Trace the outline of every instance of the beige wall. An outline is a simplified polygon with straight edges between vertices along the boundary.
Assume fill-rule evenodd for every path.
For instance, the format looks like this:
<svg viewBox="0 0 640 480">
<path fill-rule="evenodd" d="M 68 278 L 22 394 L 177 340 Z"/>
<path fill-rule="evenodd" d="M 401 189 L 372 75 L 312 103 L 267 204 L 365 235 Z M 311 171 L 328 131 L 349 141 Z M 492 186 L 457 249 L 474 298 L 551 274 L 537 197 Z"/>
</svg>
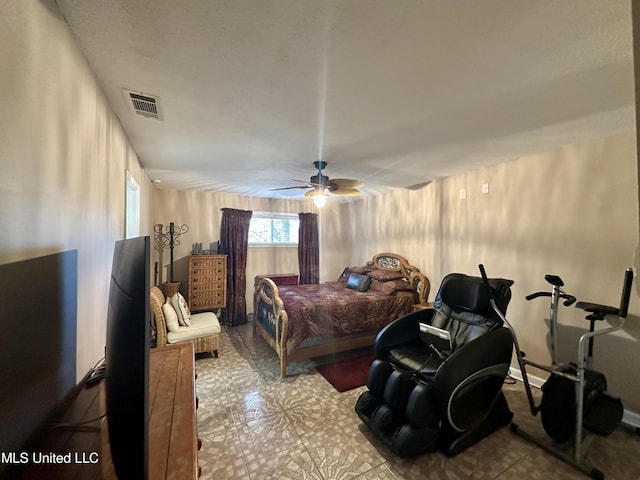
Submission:
<svg viewBox="0 0 640 480">
<path fill-rule="evenodd" d="M 441 262 L 440 240 L 442 219 L 439 214 L 440 208 L 441 185 L 435 182 L 419 191 L 399 190 L 379 196 L 362 198 L 352 202 L 339 204 L 335 203 L 327 204 L 320 214 L 323 234 L 321 240 L 321 279 L 330 279 L 348 265 L 362 265 L 377 253 L 384 252 L 393 252 L 404 256 L 432 280 L 438 270 Z"/>
<path fill-rule="evenodd" d="M 389 250 L 404 255 L 431 278 L 433 297 L 443 276 L 454 271 L 478 275 L 478 263 L 484 263 L 490 275 L 513 279 L 515 283 L 508 315 L 518 333 L 521 346 L 530 358 L 542 362 L 549 360 L 545 339 L 546 328 L 543 321 L 549 315 L 549 304 L 540 299 L 528 303 L 523 296 L 535 291 L 546 290 L 545 273 L 559 274 L 566 283 L 566 291 L 585 301 L 615 305 L 619 302 L 623 273 L 626 267 L 634 265 L 634 252 L 638 243 L 638 197 L 635 132 L 627 132 L 579 145 L 570 145 L 554 151 L 517 160 L 436 181 L 419 191 L 403 190 L 322 211 L 323 251 L 342 251 L 341 257 L 322 256 L 324 272 L 337 270 L 345 264 L 365 260 L 377 252 Z M 596 367 L 607 375 L 611 392 L 622 396 L 627 409 L 640 413 L 640 383 L 630 380 L 628 373 L 640 369 L 640 328 L 638 290 L 634 290 L 629 317 L 625 330 L 596 341 Z M 577 347 L 577 333 L 587 326 L 580 310 L 572 307 L 560 310 L 560 321 L 568 327 L 561 329 L 565 358 L 575 359 Z M 489 194 L 481 194 L 482 183 L 489 183 Z M 459 199 L 459 191 L 466 188 L 466 200 Z"/>
<path fill-rule="evenodd" d="M 150 183 L 116 117 L 111 111 L 85 60 L 76 47 L 73 38 L 54 1 L 2 2 L 0 22 L 0 118 L 0 204 L 2 208 L 2 234 L 0 238 L 0 264 L 71 249 L 78 249 L 78 331 L 77 378 L 81 378 L 104 354 L 108 289 L 114 240 L 124 237 L 125 171 L 129 170 L 140 185 L 142 205 L 141 220 L 143 234 L 148 233 L 149 225 Z"/>
<path fill-rule="evenodd" d="M 232 208 L 260 212 L 293 213 L 317 211 L 309 200 L 280 200 L 254 197 L 231 195 L 220 193 L 159 188 L 153 188 L 153 224 L 167 225 L 172 222 L 177 225 L 187 224 L 190 230 L 180 238 L 181 244 L 174 249 L 174 280 L 182 282 L 181 291 L 187 295 L 188 269 L 187 258 L 191 251 L 193 243 L 202 243 L 205 250 L 211 242 L 217 242 L 220 238 L 219 230 L 222 212 L 221 208 Z M 260 274 L 291 273 L 299 274 L 297 247 L 250 247 L 247 254 L 247 311 L 252 313 L 252 295 L 254 276 Z M 159 261 L 160 281 L 167 281 L 167 266 L 169 262 L 169 251 L 164 249 L 161 258 L 158 251 L 153 252 L 152 263 Z"/>
</svg>

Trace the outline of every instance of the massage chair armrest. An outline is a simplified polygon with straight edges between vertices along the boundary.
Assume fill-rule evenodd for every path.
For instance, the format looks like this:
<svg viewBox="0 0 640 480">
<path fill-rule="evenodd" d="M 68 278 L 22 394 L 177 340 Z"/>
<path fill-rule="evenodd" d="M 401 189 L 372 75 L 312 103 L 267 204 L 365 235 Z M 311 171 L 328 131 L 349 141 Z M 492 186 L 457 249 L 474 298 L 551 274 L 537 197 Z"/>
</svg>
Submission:
<svg viewBox="0 0 640 480">
<path fill-rule="evenodd" d="M 485 417 L 501 390 L 504 379 L 507 375 L 511 360 L 513 348 L 513 338 L 507 328 L 499 327 L 459 348 L 442 363 L 435 376 L 434 383 L 440 414 L 449 419 L 455 428 L 465 429 L 471 428 Z"/>
<path fill-rule="evenodd" d="M 386 326 L 378 333 L 374 342 L 374 354 L 377 359 L 386 360 L 390 350 L 402 345 L 412 344 L 420 341 L 419 323 L 423 322 L 430 323 L 434 313 L 434 309 L 422 309 L 399 318 Z"/>
<path fill-rule="evenodd" d="M 456 349 L 441 365 L 435 377 L 435 389 L 445 387 L 449 384 L 457 385 L 465 378 L 491 366 L 499 364 L 510 364 L 513 350 L 513 339 L 508 329 L 503 327 L 499 327 Z"/>
</svg>

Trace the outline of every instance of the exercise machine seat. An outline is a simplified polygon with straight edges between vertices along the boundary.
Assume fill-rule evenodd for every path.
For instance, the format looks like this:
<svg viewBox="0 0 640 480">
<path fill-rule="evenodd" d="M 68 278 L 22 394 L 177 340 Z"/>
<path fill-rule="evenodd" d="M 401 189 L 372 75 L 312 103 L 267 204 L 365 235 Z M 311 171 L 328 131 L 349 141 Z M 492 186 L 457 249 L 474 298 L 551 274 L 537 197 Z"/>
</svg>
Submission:
<svg viewBox="0 0 640 480">
<path fill-rule="evenodd" d="M 374 343 L 374 360 L 369 371 L 366 391 L 357 400 L 355 410 L 364 423 L 393 451 L 401 457 L 410 457 L 439 449 L 449 456 L 455 455 L 511 421 L 512 415 L 502 391 L 502 386 L 510 365 L 513 347 L 513 337 L 491 307 L 489 294 L 481 278 L 453 272 L 444 278 L 435 299 L 433 308 L 413 312 L 394 321 L 379 332 Z M 448 331 L 451 338 L 451 348 L 441 352 L 421 336 L 420 324 L 427 324 Z M 497 306 L 504 314 L 511 297 L 511 280 L 490 278 L 489 282 Z"/>
</svg>

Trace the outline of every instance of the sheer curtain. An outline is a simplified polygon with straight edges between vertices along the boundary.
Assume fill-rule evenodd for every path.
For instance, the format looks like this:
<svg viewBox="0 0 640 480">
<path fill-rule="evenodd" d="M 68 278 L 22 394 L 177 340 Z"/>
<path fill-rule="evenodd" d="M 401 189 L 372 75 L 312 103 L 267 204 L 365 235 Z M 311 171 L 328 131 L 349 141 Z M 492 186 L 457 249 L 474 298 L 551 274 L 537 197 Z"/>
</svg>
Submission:
<svg viewBox="0 0 640 480">
<path fill-rule="evenodd" d="M 314 213 L 299 213 L 299 232 L 298 255 L 300 275 L 299 280 L 299 284 L 315 284 L 319 283 L 319 244 L 318 221 L 318 215 Z"/>
<path fill-rule="evenodd" d="M 239 210 L 228 208 L 222 208 L 222 215 L 220 229 L 220 253 L 227 255 L 227 296 L 226 319 L 224 323 L 230 326 L 236 326 L 247 322 L 246 302 L 245 298 L 246 292 L 246 273 L 248 234 L 252 211 Z"/>
</svg>

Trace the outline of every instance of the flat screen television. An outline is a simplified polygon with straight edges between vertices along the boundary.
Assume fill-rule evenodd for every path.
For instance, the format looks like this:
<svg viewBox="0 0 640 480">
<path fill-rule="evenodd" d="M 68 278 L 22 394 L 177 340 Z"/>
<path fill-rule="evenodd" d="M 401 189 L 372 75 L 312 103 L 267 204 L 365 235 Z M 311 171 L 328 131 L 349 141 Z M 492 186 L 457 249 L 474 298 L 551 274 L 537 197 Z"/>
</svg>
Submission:
<svg viewBox="0 0 640 480">
<path fill-rule="evenodd" d="M 116 241 L 114 251 L 108 305 L 107 330 L 105 362 L 105 400 L 112 461 L 119 480 L 148 478 L 149 364 L 150 334 L 150 237 L 146 236 Z"/>
</svg>

